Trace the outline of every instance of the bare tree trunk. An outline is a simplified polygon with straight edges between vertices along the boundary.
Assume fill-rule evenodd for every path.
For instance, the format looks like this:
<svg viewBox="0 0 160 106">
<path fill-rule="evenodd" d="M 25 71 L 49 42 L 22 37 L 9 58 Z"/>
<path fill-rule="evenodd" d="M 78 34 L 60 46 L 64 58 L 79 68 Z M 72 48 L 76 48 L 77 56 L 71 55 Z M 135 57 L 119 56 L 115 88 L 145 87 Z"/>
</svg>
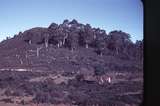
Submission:
<svg viewBox="0 0 160 106">
<path fill-rule="evenodd" d="M 92 36 L 95 38 L 93 39 L 96 39 L 96 35 Z"/>
<path fill-rule="evenodd" d="M 118 48 L 116 46 L 116 53 L 118 56 Z"/>
<path fill-rule="evenodd" d="M 104 77 L 100 76 L 100 84 L 103 84 L 104 82 L 103 78 Z"/>
<path fill-rule="evenodd" d="M 100 50 L 100 56 L 103 56 L 102 52 Z"/>
<path fill-rule="evenodd" d="M 41 50 L 42 48 L 43 47 L 39 47 L 38 49 L 37 47 L 37 51 L 36 54 L 37 52 L 37 57 L 39 57 L 40 48 Z"/>
<path fill-rule="evenodd" d="M 62 46 L 63 44 L 64 46 L 66 38 L 63 38 Z"/>
<path fill-rule="evenodd" d="M 30 45 L 32 43 L 30 39 L 29 42 Z"/>
<path fill-rule="evenodd" d="M 88 48 L 88 44 L 86 42 L 85 48 Z"/>
<path fill-rule="evenodd" d="M 60 46 L 59 42 L 57 45 L 58 49 Z"/>
<path fill-rule="evenodd" d="M 62 46 L 63 42 L 61 40 L 59 43 L 60 48 Z"/>
<path fill-rule="evenodd" d="M 25 55 L 26 59 L 28 58 L 27 52 Z"/>
<path fill-rule="evenodd" d="M 49 34 L 46 33 L 45 36 L 45 47 L 48 48 L 49 35 Z"/>
<path fill-rule="evenodd" d="M 45 47 L 48 48 L 48 38 L 45 38 Z"/>
<path fill-rule="evenodd" d="M 23 62 L 21 58 L 20 60 L 20 64 L 23 64 Z"/>
<path fill-rule="evenodd" d="M 68 35 L 66 35 L 63 39 L 63 46 L 65 43 L 66 38 L 67 40 Z"/>
<path fill-rule="evenodd" d="M 75 51 L 74 50 L 73 46 L 72 48 L 71 46 L 71 52 Z"/>
<path fill-rule="evenodd" d="M 37 47 L 37 57 L 39 57 L 39 49 Z"/>
</svg>

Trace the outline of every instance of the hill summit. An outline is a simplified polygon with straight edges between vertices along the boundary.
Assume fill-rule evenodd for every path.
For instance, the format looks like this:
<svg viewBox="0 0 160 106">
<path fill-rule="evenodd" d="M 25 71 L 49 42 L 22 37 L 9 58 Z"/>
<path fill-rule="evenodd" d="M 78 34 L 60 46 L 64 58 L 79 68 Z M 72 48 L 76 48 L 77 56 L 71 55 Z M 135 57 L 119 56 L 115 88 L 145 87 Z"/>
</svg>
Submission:
<svg viewBox="0 0 160 106">
<path fill-rule="evenodd" d="M 142 63 L 143 57 L 143 41 L 138 41 L 134 44 L 130 39 L 130 35 L 122 31 L 112 31 L 107 35 L 105 30 L 98 28 L 92 28 L 89 23 L 85 25 L 78 22 L 74 19 L 70 21 L 66 19 L 63 23 L 59 25 L 55 23 L 53 23 L 47 28 L 38 27 L 27 30 L 16 35 L 12 38 L 5 40 L 0 43 L 0 59 L 1 57 L 0 66 L 2 68 L 13 67 L 36 68 L 41 67 L 42 69 L 51 70 L 62 67 L 69 66 L 75 66 L 88 65 L 92 67 L 96 64 L 100 64 L 106 66 L 112 70 L 110 64 L 117 64 L 117 70 L 121 70 L 123 62 L 127 61 L 132 63 L 132 70 L 135 69 L 132 62 L 138 63 Z M 73 59 L 75 64 L 70 64 L 69 62 L 73 61 Z"/>
</svg>

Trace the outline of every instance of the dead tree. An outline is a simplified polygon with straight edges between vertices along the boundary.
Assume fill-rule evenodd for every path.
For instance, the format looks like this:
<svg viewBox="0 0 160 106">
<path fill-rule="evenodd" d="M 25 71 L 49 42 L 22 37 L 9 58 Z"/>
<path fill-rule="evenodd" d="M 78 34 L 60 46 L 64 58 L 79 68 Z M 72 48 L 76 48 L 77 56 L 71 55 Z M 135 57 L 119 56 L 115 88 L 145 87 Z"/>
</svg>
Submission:
<svg viewBox="0 0 160 106">
<path fill-rule="evenodd" d="M 64 45 L 67 38 L 68 38 L 68 34 L 67 33 L 63 39 L 63 41 L 62 45 Z"/>
<path fill-rule="evenodd" d="M 23 62 L 21 58 L 20 59 L 20 55 L 16 55 L 16 56 L 20 62 L 20 64 L 23 64 Z"/>
<path fill-rule="evenodd" d="M 30 39 L 29 42 L 30 45 L 32 43 Z"/>
<path fill-rule="evenodd" d="M 45 47 L 48 48 L 49 35 L 47 32 L 45 35 Z"/>
<path fill-rule="evenodd" d="M 88 48 L 88 44 L 87 42 L 85 48 Z"/>
<path fill-rule="evenodd" d="M 95 38 L 94 33 L 90 25 L 88 24 L 87 23 L 84 29 L 84 33 L 83 37 L 84 35 L 85 48 L 88 48 L 91 43 L 93 42 L 96 37 Z"/>
<path fill-rule="evenodd" d="M 43 47 L 38 47 L 36 51 L 37 57 L 39 57 L 39 53 L 42 48 Z"/>
</svg>

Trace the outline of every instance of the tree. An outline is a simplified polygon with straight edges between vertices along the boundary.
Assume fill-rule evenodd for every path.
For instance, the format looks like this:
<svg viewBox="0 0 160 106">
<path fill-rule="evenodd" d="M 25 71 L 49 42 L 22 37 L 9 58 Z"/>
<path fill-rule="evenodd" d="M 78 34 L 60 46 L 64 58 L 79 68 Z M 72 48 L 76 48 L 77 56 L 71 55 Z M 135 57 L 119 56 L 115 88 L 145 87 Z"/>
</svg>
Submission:
<svg viewBox="0 0 160 106">
<path fill-rule="evenodd" d="M 73 51 L 74 50 L 78 47 L 78 41 L 79 35 L 75 32 L 73 31 L 72 33 L 71 31 L 68 37 L 68 44 L 69 48 Z"/>
<path fill-rule="evenodd" d="M 42 48 L 43 47 L 38 47 L 36 52 L 37 56 L 38 57 L 39 57 L 39 53 Z"/>
<path fill-rule="evenodd" d="M 85 31 L 82 29 L 80 29 L 78 41 L 78 44 L 83 47 L 87 46 L 86 45 L 85 40 Z"/>
<path fill-rule="evenodd" d="M 87 24 L 83 27 L 85 28 L 80 30 L 80 35 L 79 39 L 80 41 L 79 40 L 80 45 L 85 46 L 85 48 L 86 48 L 90 47 L 88 46 L 91 45 L 94 40 L 95 39 L 93 35 L 94 35 L 94 33 L 90 25 L 88 24 Z"/>
<path fill-rule="evenodd" d="M 44 34 L 44 39 L 45 47 L 48 48 L 49 42 L 49 34 L 50 33 L 46 32 Z"/>
<path fill-rule="evenodd" d="M 20 31 L 18 35 L 21 36 L 23 33 Z"/>
<path fill-rule="evenodd" d="M 32 44 L 32 38 L 33 34 L 31 32 L 27 32 L 25 33 L 24 34 L 24 41 L 28 43 L 28 44 Z"/>
<path fill-rule="evenodd" d="M 7 40 L 11 38 L 10 36 L 7 36 L 6 39 Z"/>
<path fill-rule="evenodd" d="M 67 20 L 64 20 L 63 24 L 59 25 L 59 35 L 61 36 L 61 40 L 60 41 L 62 45 L 63 46 L 64 46 L 66 42 L 66 38 L 67 39 L 70 32 L 70 28 L 68 27 L 69 23 L 70 22 L 66 19 Z"/>
<path fill-rule="evenodd" d="M 65 37 L 64 35 L 62 44 L 65 45 L 65 42 L 68 37 L 68 33 L 65 33 Z"/>
<path fill-rule="evenodd" d="M 91 43 L 93 39 L 93 35 L 91 27 L 89 24 L 86 24 L 85 28 L 84 26 L 85 31 L 84 38 L 85 42 L 85 46 L 87 49 L 90 43 Z"/>
<path fill-rule="evenodd" d="M 79 24 L 74 24 L 76 25 L 72 25 L 69 29 L 63 30 L 64 31 L 63 34 L 63 40 L 62 38 L 63 44 L 66 48 L 67 47 L 73 51 L 74 50 L 78 47 L 79 38 L 79 34 L 80 30 L 76 28 L 79 27 L 77 25 Z"/>
<path fill-rule="evenodd" d="M 104 52 L 106 47 L 106 43 L 105 38 L 106 40 L 106 34 L 104 30 L 99 30 L 99 31 L 96 36 L 97 36 L 94 40 L 93 44 L 92 44 L 96 49 L 97 54 L 101 55 L 101 57 Z"/>
<path fill-rule="evenodd" d="M 95 50 L 97 54 L 100 54 L 98 55 L 102 56 L 105 49 L 106 44 L 104 40 L 95 40 L 96 50 Z"/>
<path fill-rule="evenodd" d="M 114 31 L 110 32 L 108 36 L 110 40 L 109 40 L 108 44 L 109 48 L 115 51 L 118 56 L 119 52 L 123 52 L 125 44 L 127 43 L 125 42 L 129 43 L 127 42 L 131 43 L 130 36 L 130 35 L 124 32 L 120 31 Z"/>
<path fill-rule="evenodd" d="M 136 57 L 140 59 L 143 59 L 143 40 L 137 40 L 135 44 L 136 48 Z"/>
<path fill-rule="evenodd" d="M 69 24 L 78 24 L 77 20 L 73 19 Z"/>
<path fill-rule="evenodd" d="M 58 33 L 57 28 L 55 29 L 48 29 L 48 32 L 50 36 L 49 35 L 49 39 L 48 43 L 50 44 L 57 45 L 58 43 L 58 41 L 56 37 L 58 36 Z"/>
<path fill-rule="evenodd" d="M 53 23 L 47 28 L 54 30 L 58 27 L 58 24 L 54 23 Z"/>
<path fill-rule="evenodd" d="M 58 48 L 63 46 L 65 43 L 66 38 L 67 40 L 68 34 L 65 30 L 64 30 L 62 26 L 61 26 L 57 29 L 56 30 L 54 34 L 53 38 L 56 42 Z"/>
<path fill-rule="evenodd" d="M 63 25 L 69 24 L 69 20 L 67 19 L 66 18 L 63 22 Z"/>
</svg>

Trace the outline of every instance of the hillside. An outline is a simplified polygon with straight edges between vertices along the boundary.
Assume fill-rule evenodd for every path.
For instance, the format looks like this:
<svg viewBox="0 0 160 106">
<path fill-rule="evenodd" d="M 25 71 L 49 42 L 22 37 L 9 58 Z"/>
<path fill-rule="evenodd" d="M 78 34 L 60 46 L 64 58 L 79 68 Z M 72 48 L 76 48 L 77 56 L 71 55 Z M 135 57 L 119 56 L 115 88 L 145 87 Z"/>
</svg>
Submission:
<svg viewBox="0 0 160 106">
<path fill-rule="evenodd" d="M 131 35 L 125 32 L 121 31 L 112 31 L 107 34 L 105 30 L 98 28 L 94 28 L 87 24 L 85 25 L 78 22 L 74 19 L 73 21 L 66 20 L 61 24 L 52 23 L 48 28 L 37 27 L 21 32 L 13 37 L 5 40 L 0 43 L 0 70 L 1 75 L 0 80 L 0 88 L 5 92 L 2 92 L 2 99 L 6 95 L 6 91 L 8 92 L 7 97 L 10 101 L 15 102 L 9 97 L 14 96 L 22 98 L 22 94 L 24 98 L 24 96 L 34 98 L 26 103 L 45 103 L 58 104 L 62 103 L 65 104 L 83 106 L 94 105 L 98 104 L 100 106 L 113 105 L 123 106 L 127 104 L 131 106 L 134 105 L 138 105 L 142 102 L 143 82 L 143 41 L 138 41 L 134 44 L 131 40 Z M 20 102 L 26 102 L 24 99 L 23 101 Z M 112 80 L 108 80 L 109 77 Z"/>
</svg>

